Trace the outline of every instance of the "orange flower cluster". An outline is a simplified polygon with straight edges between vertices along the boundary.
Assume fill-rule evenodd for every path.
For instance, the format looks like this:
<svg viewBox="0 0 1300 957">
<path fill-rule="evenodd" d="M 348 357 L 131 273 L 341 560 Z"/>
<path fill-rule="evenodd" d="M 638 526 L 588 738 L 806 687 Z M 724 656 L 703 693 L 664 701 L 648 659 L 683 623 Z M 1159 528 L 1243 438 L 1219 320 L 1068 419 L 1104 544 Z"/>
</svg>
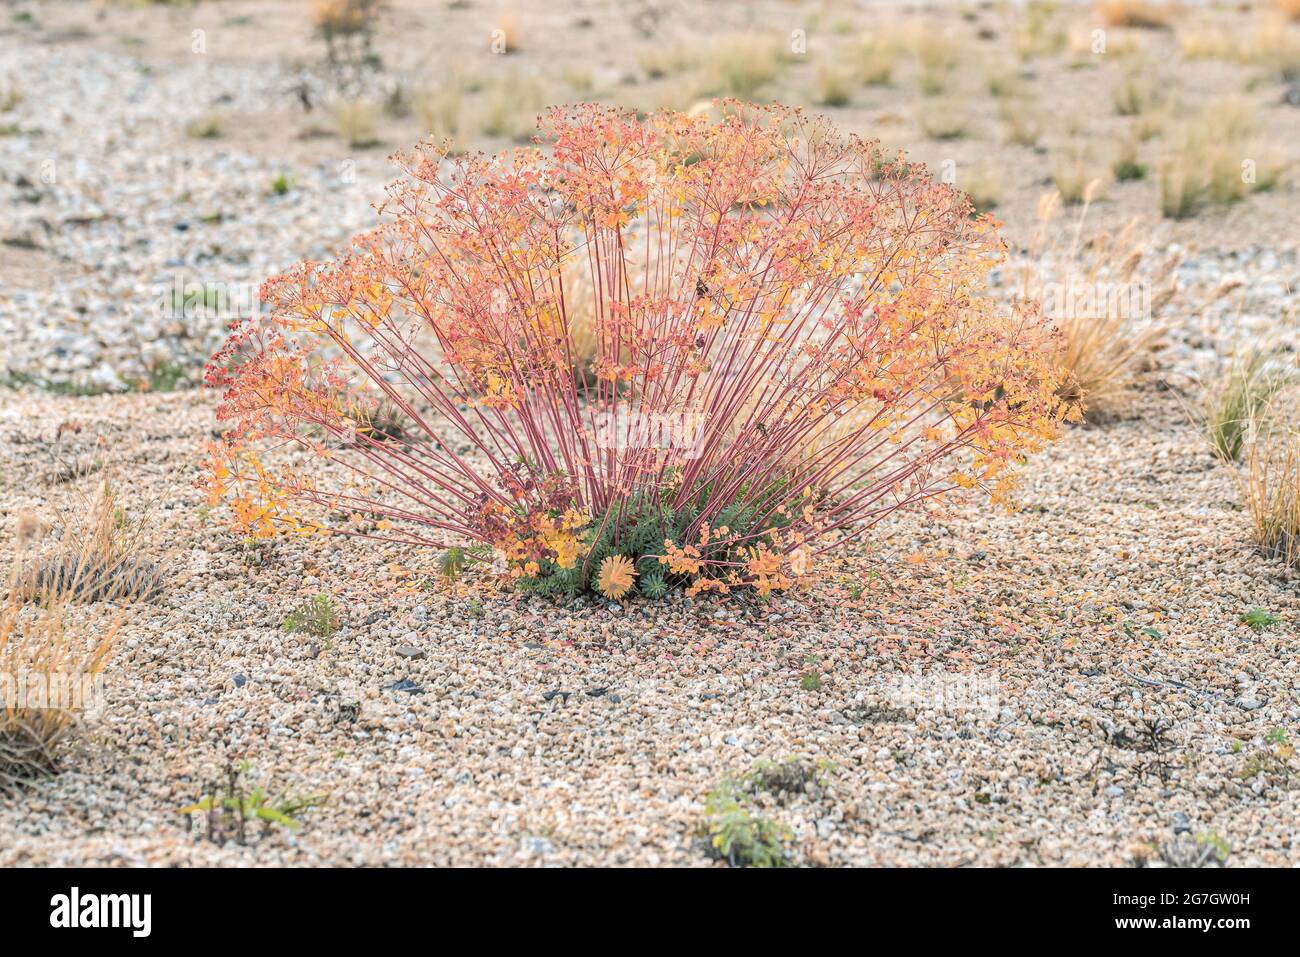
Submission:
<svg viewBox="0 0 1300 957">
<path fill-rule="evenodd" d="M 439 546 L 468 538 L 497 548 L 522 576 L 586 568 L 586 550 L 658 560 L 665 573 L 697 590 L 782 589 L 812 572 L 816 556 L 890 514 L 963 486 L 1005 495 L 1023 458 L 1053 438 L 1070 411 L 1059 403 L 1049 332 L 1032 303 L 1004 309 L 984 294 L 984 277 L 1004 256 L 992 219 L 973 217 L 967 198 L 913 166 L 797 110 L 726 102 L 720 120 L 665 111 L 648 117 L 590 105 L 557 109 L 547 119 L 538 146 L 495 156 L 454 156 L 428 145 L 403 160 L 379 227 L 355 239 L 355 252 L 331 264 L 305 263 L 263 285 L 269 317 L 240 326 L 210 366 L 209 379 L 226 390 L 219 414 L 232 425 L 207 470 L 208 491 L 234 499 L 236 521 L 263 534 L 269 527 L 356 532 L 356 525 L 307 516 L 312 510 L 364 518 L 367 534 Z M 610 588 L 662 587 L 661 579 L 610 563 Z M 361 423 L 376 399 L 401 412 L 402 429 L 377 430 Z M 267 454 L 296 455 L 293 469 L 270 475 L 261 463 Z"/>
</svg>

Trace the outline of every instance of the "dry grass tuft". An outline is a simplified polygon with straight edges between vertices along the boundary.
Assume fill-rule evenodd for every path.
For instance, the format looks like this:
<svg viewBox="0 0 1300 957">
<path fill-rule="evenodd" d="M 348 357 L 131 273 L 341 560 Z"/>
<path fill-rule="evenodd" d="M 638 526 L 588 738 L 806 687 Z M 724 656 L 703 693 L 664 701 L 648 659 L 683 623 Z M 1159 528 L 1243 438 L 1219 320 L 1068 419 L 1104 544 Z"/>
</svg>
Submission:
<svg viewBox="0 0 1300 957">
<path fill-rule="evenodd" d="M 769 36 L 753 33 L 745 33 L 729 37 L 716 43 L 709 52 L 710 72 L 709 84 L 714 91 L 744 99 L 753 99 L 763 87 L 775 80 L 781 72 L 783 51 L 779 41 Z"/>
<path fill-rule="evenodd" d="M 823 66 L 818 71 L 816 77 L 816 102 L 820 105 L 831 107 L 840 107 L 850 104 L 852 89 L 850 79 L 846 72 L 835 67 L 829 66 Z"/>
<path fill-rule="evenodd" d="M 1275 10 L 1288 20 L 1293 21 L 1300 21 L 1300 0 L 1272 0 L 1272 4 Z"/>
<path fill-rule="evenodd" d="M 22 577 L 22 598 L 45 605 L 58 598 L 71 603 L 114 601 L 130 596 L 134 600 L 151 600 L 163 591 L 163 579 L 157 567 L 136 558 L 141 549 L 141 525 L 131 521 L 117 505 L 112 485 L 106 479 L 100 485 L 85 519 L 72 519 L 63 523 L 65 529 L 56 549 L 40 558 Z"/>
<path fill-rule="evenodd" d="M 1162 165 L 1160 171 L 1160 199 L 1162 212 L 1167 218 L 1180 219 L 1192 216 L 1208 205 L 1234 203 L 1253 191 L 1270 189 L 1277 181 L 1280 169 L 1269 148 L 1254 137 L 1256 126 L 1256 108 L 1241 98 L 1224 98 L 1211 103 L 1185 127 L 1176 150 Z"/>
<path fill-rule="evenodd" d="M 1250 436 L 1265 437 L 1275 431 L 1274 400 L 1286 389 L 1300 380 L 1300 371 L 1293 363 L 1279 356 L 1256 350 L 1242 356 L 1235 356 L 1225 373 L 1207 389 L 1201 415 L 1214 452 L 1223 462 L 1238 462 Z"/>
<path fill-rule="evenodd" d="M 1043 132 L 1043 125 L 1036 104 L 1028 98 L 1014 97 L 1000 101 L 998 109 L 999 115 L 1006 126 L 1006 137 L 1009 143 L 1033 148 L 1037 146 Z"/>
<path fill-rule="evenodd" d="M 964 103 L 943 101 L 924 104 L 917 121 L 922 131 L 929 139 L 939 141 L 950 141 L 964 138 L 970 134 L 970 106 Z"/>
<path fill-rule="evenodd" d="M 451 140 L 456 146 L 460 146 L 459 138 L 463 131 L 463 102 L 468 84 L 458 72 L 448 71 L 437 85 L 417 90 L 413 98 L 413 109 L 421 124 L 423 134 L 438 140 Z"/>
<path fill-rule="evenodd" d="M 1115 111 L 1120 116 L 1142 116 L 1148 114 L 1163 103 L 1164 99 L 1154 76 L 1154 67 L 1146 60 L 1136 60 L 1127 68 L 1124 77 L 1113 93 L 1113 100 Z"/>
<path fill-rule="evenodd" d="M 1254 542 L 1262 553 L 1272 559 L 1279 560 L 1294 569 L 1300 570 L 1300 432 L 1292 428 L 1249 442 L 1246 457 L 1246 467 L 1240 479 L 1247 510 L 1252 521 Z"/>
<path fill-rule="evenodd" d="M 1178 29 L 1178 37 L 1181 53 L 1184 59 L 1191 60 L 1211 59 L 1229 61 L 1237 59 L 1241 56 L 1241 45 L 1237 38 L 1212 24 L 1201 23 L 1183 26 Z"/>
<path fill-rule="evenodd" d="M 372 33 L 381 7 L 380 0 L 312 0 L 311 9 L 311 16 L 314 27 L 328 40 L 338 37 L 346 37 L 364 33 Z"/>
<path fill-rule="evenodd" d="M 870 86 L 886 86 L 891 83 L 899 52 L 895 44 L 884 38 L 872 37 L 863 43 L 858 62 L 858 76 L 864 84 Z"/>
<path fill-rule="evenodd" d="M 1103 24 L 1109 27 L 1125 27 L 1141 29 L 1170 29 L 1176 12 L 1172 4 L 1151 2 L 1151 0 L 1097 0 L 1096 10 Z"/>
<path fill-rule="evenodd" d="M 494 54 L 511 54 L 519 52 L 523 48 L 522 37 L 522 29 L 519 16 L 512 10 L 502 12 L 496 19 L 491 35 L 491 49 Z"/>
<path fill-rule="evenodd" d="M 989 164 L 976 164 L 958 184 L 970 197 L 974 210 L 978 214 L 986 213 L 997 207 L 1003 196 L 1003 182 L 995 167 Z"/>
<path fill-rule="evenodd" d="M 1246 36 L 1239 45 L 1237 59 L 1244 64 L 1260 66 L 1283 82 L 1291 83 L 1300 80 L 1300 35 L 1284 21 L 1279 18 L 1270 18 L 1259 25 Z"/>
<path fill-rule="evenodd" d="M 924 29 L 919 29 L 911 35 L 910 45 L 919 65 L 919 83 L 921 91 L 928 96 L 934 96 L 944 92 L 960 61 L 962 49 L 958 42 L 945 33 Z"/>
<path fill-rule="evenodd" d="M 1058 54 L 1068 46 L 1069 33 L 1057 22 L 1058 8 L 1055 2 L 1035 2 L 1031 1 L 1026 6 L 1014 35 L 1015 51 L 1021 60 L 1028 60 L 1040 56 L 1052 56 Z"/>
<path fill-rule="evenodd" d="M 365 99 L 359 97 L 340 100 L 334 107 L 333 116 L 337 133 L 350 148 L 359 149 L 368 148 L 378 144 L 377 125 L 379 110 L 376 105 Z"/>
<path fill-rule="evenodd" d="M 1109 172 L 1105 167 L 1097 163 L 1091 152 L 1085 149 L 1071 148 L 1060 151 L 1053 163 L 1051 170 L 1052 182 L 1062 201 L 1069 206 L 1088 205 L 1100 195 L 1105 186 Z"/>
<path fill-rule="evenodd" d="M 1087 198 L 1072 226 L 1062 229 L 1055 225 L 1062 204 L 1058 193 L 1043 196 L 1038 204 L 1039 230 L 1021 270 L 1021 296 L 1044 304 L 1046 319 L 1061 332 L 1057 363 L 1070 374 L 1061 391 L 1062 397 L 1080 405 L 1086 417 L 1096 420 L 1112 416 L 1129 397 L 1138 374 L 1147 367 L 1164 334 L 1164 327 L 1152 318 L 1172 293 L 1172 275 L 1178 259 L 1170 256 L 1149 280 L 1139 278 L 1138 270 L 1146 254 L 1135 220 L 1116 234 L 1101 232 L 1085 243 L 1081 238 L 1091 198 Z"/>
<path fill-rule="evenodd" d="M 23 93 L 16 80 L 11 77 L 0 79 L 0 113 L 10 112 L 22 103 Z"/>
<path fill-rule="evenodd" d="M 56 567 L 77 569 L 76 574 L 49 574 L 50 561 L 25 568 L 25 561 L 40 530 L 30 517 L 19 519 L 8 589 L 0 609 L 0 791 L 11 790 L 54 772 L 64 747 L 78 725 L 86 700 L 117 646 L 125 608 L 139 596 L 139 566 L 131 566 L 121 552 L 120 512 L 114 507 L 111 489 L 102 484 L 84 531 L 61 544 L 73 560 Z M 86 601 L 112 601 L 111 607 L 78 607 Z M 153 575 L 144 586 L 156 590 L 159 581 Z"/>
<path fill-rule="evenodd" d="M 538 80 L 512 71 L 508 76 L 493 85 L 487 90 L 486 101 L 483 105 L 481 127 L 483 133 L 515 142 L 526 142 L 536 133 L 538 116 L 546 104 L 546 91 Z"/>
</svg>

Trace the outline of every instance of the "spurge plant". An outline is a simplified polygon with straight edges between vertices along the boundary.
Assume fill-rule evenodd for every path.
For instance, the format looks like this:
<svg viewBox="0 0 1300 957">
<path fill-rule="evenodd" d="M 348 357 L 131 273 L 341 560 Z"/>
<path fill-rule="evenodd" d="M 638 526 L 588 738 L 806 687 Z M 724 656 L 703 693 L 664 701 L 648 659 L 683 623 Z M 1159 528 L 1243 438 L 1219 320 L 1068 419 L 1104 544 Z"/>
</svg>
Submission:
<svg viewBox="0 0 1300 957">
<path fill-rule="evenodd" d="M 236 524 L 250 535 L 333 532 L 498 554 L 524 591 L 661 596 L 674 585 L 723 593 L 749 585 L 763 595 L 808 575 L 818 554 L 864 534 L 881 517 L 963 486 L 1004 494 L 1023 455 L 1053 437 L 1065 415 L 1047 330 L 1033 306 L 999 307 L 984 292 L 985 275 L 1005 256 L 992 219 L 974 218 L 967 198 L 916 167 L 795 110 L 727 102 L 721 120 L 664 112 L 643 118 L 586 104 L 550 112 L 536 146 L 496 156 L 455 156 L 431 144 L 398 161 L 404 176 L 390 188 L 381 226 L 354 239 L 355 251 L 335 263 L 303 263 L 262 286 L 267 316 L 239 324 L 208 366 L 208 382 L 225 390 L 218 415 L 232 425 L 212 451 L 204 481 L 214 499 L 228 496 Z M 372 427 L 379 405 L 401 414 L 400 430 Z"/>
</svg>

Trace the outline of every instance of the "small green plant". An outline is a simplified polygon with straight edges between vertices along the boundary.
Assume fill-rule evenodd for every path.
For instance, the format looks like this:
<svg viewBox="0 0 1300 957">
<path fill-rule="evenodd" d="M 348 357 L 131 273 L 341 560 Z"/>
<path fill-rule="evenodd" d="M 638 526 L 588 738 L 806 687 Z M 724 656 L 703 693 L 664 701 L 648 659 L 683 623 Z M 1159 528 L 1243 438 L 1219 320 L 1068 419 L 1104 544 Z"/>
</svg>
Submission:
<svg viewBox="0 0 1300 957">
<path fill-rule="evenodd" d="M 291 178 L 286 173 L 280 173 L 272 180 L 271 187 L 271 191 L 273 195 L 282 196 L 287 194 L 292 188 L 294 184 Z"/>
<path fill-rule="evenodd" d="M 273 826 L 282 826 L 294 831 L 301 827 L 298 818 L 312 808 L 322 805 L 325 801 L 319 796 L 292 796 L 272 797 L 262 786 L 245 789 L 244 777 L 250 770 L 249 761 L 243 761 L 237 766 L 228 763 L 225 781 L 211 786 L 209 793 L 193 804 L 180 809 L 179 813 L 187 816 L 187 824 L 197 815 L 206 815 L 207 823 L 206 838 L 222 846 L 232 838 L 242 847 L 250 841 L 249 824 L 257 823 L 261 829 L 257 839 L 265 837 Z"/>
<path fill-rule="evenodd" d="M 270 540 L 248 536 L 242 540 L 241 554 L 244 565 L 251 567 L 260 567 L 270 563 L 273 553 L 274 546 Z"/>
<path fill-rule="evenodd" d="M 820 690 L 821 686 L 821 677 L 815 666 L 807 669 L 804 673 L 801 679 L 801 688 L 805 691 L 811 692 Z"/>
<path fill-rule="evenodd" d="M 749 797 L 742 783 L 726 778 L 706 798 L 706 828 L 712 852 L 733 867 L 749 867 L 772 868 L 789 866 L 786 844 L 794 837 L 789 829 L 752 809 Z"/>
<path fill-rule="evenodd" d="M 1262 632 L 1279 623 L 1282 619 L 1277 615 L 1262 608 L 1256 607 L 1251 609 L 1242 615 L 1239 621 L 1256 632 Z"/>
<path fill-rule="evenodd" d="M 1290 744 L 1286 730 L 1281 727 L 1275 727 L 1264 737 L 1268 747 L 1255 750 L 1250 753 L 1243 768 L 1238 773 L 1238 778 L 1248 781 L 1262 775 L 1268 782 L 1277 781 L 1289 788 L 1299 773 L 1292 762 L 1296 755 L 1295 747 Z"/>
<path fill-rule="evenodd" d="M 1207 831 L 1197 836 L 1197 843 L 1207 849 L 1216 861 L 1221 864 L 1226 863 L 1231 853 L 1231 846 L 1224 838 L 1215 831 Z"/>
<path fill-rule="evenodd" d="M 173 392 L 189 386 L 191 382 L 189 371 L 182 363 L 168 360 L 164 360 L 149 368 L 147 380 L 143 384 L 150 392 Z"/>
<path fill-rule="evenodd" d="M 446 582 L 453 583 L 460 577 L 466 563 L 466 554 L 464 548 L 454 547 L 448 549 L 441 554 L 439 562 L 439 574 Z"/>
<path fill-rule="evenodd" d="M 469 616 L 475 618 L 481 618 L 485 616 L 485 608 L 481 600 L 476 597 L 471 597 L 467 603 L 466 610 Z"/>
<path fill-rule="evenodd" d="M 662 600 L 667 593 L 668 587 L 662 572 L 653 569 L 640 576 L 638 587 L 642 594 L 647 598 L 654 601 Z"/>
<path fill-rule="evenodd" d="M 283 622 L 284 630 L 291 633 L 305 633 L 317 638 L 327 638 L 336 634 L 341 622 L 341 618 L 331 598 L 323 592 L 306 601 L 290 612 Z"/>
</svg>

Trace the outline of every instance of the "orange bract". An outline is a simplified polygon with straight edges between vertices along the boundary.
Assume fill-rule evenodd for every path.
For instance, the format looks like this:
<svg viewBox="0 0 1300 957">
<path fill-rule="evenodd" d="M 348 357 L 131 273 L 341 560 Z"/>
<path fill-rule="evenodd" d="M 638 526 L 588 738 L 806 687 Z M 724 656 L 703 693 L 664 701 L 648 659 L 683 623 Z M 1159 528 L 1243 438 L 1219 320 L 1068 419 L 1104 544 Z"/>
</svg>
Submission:
<svg viewBox="0 0 1300 957">
<path fill-rule="evenodd" d="M 1006 491 L 1016 462 L 1054 436 L 1063 415 L 1044 327 L 1032 306 L 1002 309 L 983 294 L 984 276 L 1004 255 L 991 219 L 973 218 L 966 198 L 912 166 L 797 110 L 730 103 L 721 121 L 664 111 L 649 117 L 588 105 L 554 110 L 544 127 L 546 148 L 456 158 L 428 145 L 400 162 L 404 177 L 391 187 L 383 225 L 355 239 L 356 252 L 333 264 L 306 263 L 264 284 L 270 318 L 238 328 L 210 366 L 209 379 L 227 390 L 219 413 L 234 426 L 213 452 L 206 484 L 213 496 L 232 495 L 238 518 L 253 530 L 359 531 L 337 516 L 361 515 L 361 532 L 432 545 L 467 537 L 498 548 L 522 577 L 565 572 L 579 588 L 591 582 L 593 555 L 623 554 L 704 588 L 784 588 L 808 573 L 814 556 L 893 511 L 963 485 Z M 263 465 L 263 448 L 289 445 L 350 470 L 347 480 L 324 483 L 290 468 Z M 380 398 L 411 422 L 399 437 L 358 428 L 361 412 Z"/>
</svg>

